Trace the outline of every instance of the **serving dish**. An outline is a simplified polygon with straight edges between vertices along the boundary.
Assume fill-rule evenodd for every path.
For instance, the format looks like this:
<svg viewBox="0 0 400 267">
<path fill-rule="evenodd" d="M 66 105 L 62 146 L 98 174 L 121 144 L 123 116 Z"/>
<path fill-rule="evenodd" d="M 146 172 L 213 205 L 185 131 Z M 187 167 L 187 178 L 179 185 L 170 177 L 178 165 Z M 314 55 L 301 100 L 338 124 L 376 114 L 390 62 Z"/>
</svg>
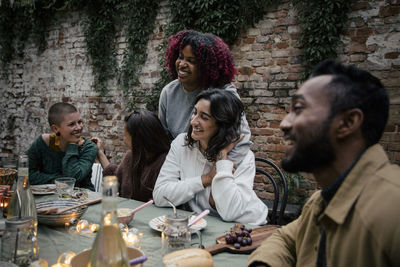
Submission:
<svg viewBox="0 0 400 267">
<path fill-rule="evenodd" d="M 51 213 L 49 214 L 42 214 L 38 212 L 37 216 L 39 224 L 42 224 L 52 226 L 63 226 L 71 221 L 71 219 L 77 219 L 81 217 L 87 209 L 87 206 L 83 206 L 58 214 Z M 82 203 L 74 200 L 51 200 L 49 201 L 45 201 L 36 203 L 36 210 L 42 210 L 58 208 L 64 208 Z"/>
</svg>

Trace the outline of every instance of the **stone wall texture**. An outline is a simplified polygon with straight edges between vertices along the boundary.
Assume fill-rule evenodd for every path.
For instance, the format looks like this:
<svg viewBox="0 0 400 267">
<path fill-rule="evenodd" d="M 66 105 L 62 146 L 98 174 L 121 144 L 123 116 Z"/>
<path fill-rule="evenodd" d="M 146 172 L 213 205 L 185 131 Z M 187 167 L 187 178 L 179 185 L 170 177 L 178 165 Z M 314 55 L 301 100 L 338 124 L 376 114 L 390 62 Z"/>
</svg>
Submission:
<svg viewBox="0 0 400 267">
<path fill-rule="evenodd" d="M 47 49 L 41 54 L 37 54 L 37 49 L 31 44 L 26 44 L 24 56 L 14 59 L 5 78 L 0 78 L 0 158 L 23 153 L 40 133 L 49 132 L 47 120 L 47 110 L 53 104 L 60 101 L 72 102 L 79 110 L 86 123 L 85 136 L 100 136 L 104 141 L 107 154 L 111 157 L 111 161 L 118 162 L 126 150 L 122 140 L 123 128 L 123 118 L 126 113 L 127 99 L 115 81 L 110 81 L 108 94 L 102 98 L 92 86 L 93 77 L 90 59 L 86 53 L 86 45 L 81 22 L 86 14 L 78 12 L 60 12 L 49 28 Z M 299 77 L 302 70 L 300 63 L 301 50 L 297 45 L 300 29 L 296 21 L 296 13 L 290 1 L 282 1 L 277 5 L 269 8 L 262 20 L 252 27 L 241 33 L 239 39 L 231 48 L 238 70 L 235 82 L 246 108 L 246 113 L 252 132 L 253 150 L 257 156 L 268 158 L 278 163 L 283 155 L 284 148 L 279 124 L 288 110 L 292 95 L 300 85 Z M 400 164 L 400 1 L 392 0 L 356 1 L 342 36 L 343 45 L 338 49 L 340 61 L 347 64 L 354 64 L 369 71 L 382 80 L 390 95 L 390 119 L 380 143 L 385 147 L 391 162 Z M 135 90 L 149 90 L 161 75 L 159 61 L 163 54 L 159 49 L 164 37 L 163 30 L 168 22 L 168 2 L 162 2 L 147 49 L 148 57 L 140 75 L 141 85 Z M 256 179 L 255 188 L 261 198 L 269 198 L 263 179 Z M 126 45 L 123 32 L 119 32 L 117 38 L 118 56 L 120 61 Z M 307 190 L 316 188 L 312 182 L 310 186 L 298 194 L 307 194 Z M 137 109 L 144 106 L 139 100 L 136 104 Z"/>
</svg>

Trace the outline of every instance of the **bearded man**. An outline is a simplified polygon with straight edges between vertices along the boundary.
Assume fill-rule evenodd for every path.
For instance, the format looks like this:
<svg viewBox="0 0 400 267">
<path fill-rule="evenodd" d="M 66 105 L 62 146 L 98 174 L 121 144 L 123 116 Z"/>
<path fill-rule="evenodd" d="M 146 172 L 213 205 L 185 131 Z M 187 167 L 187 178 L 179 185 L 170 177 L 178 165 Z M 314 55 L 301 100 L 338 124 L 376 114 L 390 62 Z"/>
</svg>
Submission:
<svg viewBox="0 0 400 267">
<path fill-rule="evenodd" d="M 301 87 L 293 97 L 290 111 L 280 125 L 287 143 L 286 154 L 280 165 L 288 172 L 311 172 L 322 189 L 313 194 L 304 206 L 300 218 L 281 228 L 250 255 L 247 266 L 329 266 L 400 266 L 400 220 L 398 203 L 400 203 L 400 167 L 390 163 L 382 147 L 378 143 L 382 135 L 388 118 L 389 102 L 388 95 L 380 81 L 369 73 L 352 66 L 346 66 L 330 60 L 321 63 L 315 68 L 310 77 Z"/>
</svg>

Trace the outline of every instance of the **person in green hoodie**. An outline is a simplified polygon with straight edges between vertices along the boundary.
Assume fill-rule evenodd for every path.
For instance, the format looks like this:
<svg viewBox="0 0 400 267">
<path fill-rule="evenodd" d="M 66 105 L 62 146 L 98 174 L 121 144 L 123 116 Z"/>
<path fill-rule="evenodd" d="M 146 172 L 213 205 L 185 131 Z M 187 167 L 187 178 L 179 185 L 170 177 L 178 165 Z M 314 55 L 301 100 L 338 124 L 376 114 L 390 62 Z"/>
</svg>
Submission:
<svg viewBox="0 0 400 267">
<path fill-rule="evenodd" d="M 91 182 L 92 166 L 96 158 L 98 150 L 97 145 L 88 139 L 82 137 L 83 122 L 77 109 L 69 103 L 60 102 L 51 106 L 48 113 L 48 122 L 53 133 L 45 133 L 38 137 L 32 144 L 27 152 L 29 159 L 29 180 L 32 185 L 54 183 L 55 178 L 64 177 L 72 177 L 76 179 L 75 186 L 94 190 L 94 186 Z"/>
</svg>

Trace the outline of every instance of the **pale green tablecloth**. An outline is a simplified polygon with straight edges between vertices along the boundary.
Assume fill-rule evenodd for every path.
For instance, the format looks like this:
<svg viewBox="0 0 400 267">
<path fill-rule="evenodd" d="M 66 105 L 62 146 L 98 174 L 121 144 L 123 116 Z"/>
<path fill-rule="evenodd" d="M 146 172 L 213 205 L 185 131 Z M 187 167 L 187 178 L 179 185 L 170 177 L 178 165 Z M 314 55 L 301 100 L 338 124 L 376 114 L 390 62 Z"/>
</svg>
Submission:
<svg viewBox="0 0 400 267">
<path fill-rule="evenodd" d="M 66 228 L 62 227 L 49 227 L 39 224 L 38 234 L 40 253 L 40 257 L 46 259 L 50 266 L 56 263 L 60 254 L 67 251 L 72 251 L 77 253 L 87 248 L 91 248 L 95 236 L 89 237 L 76 234 L 69 234 Z M 144 265 L 145 267 L 162 266 L 161 259 L 161 234 L 147 226 L 150 220 L 159 216 L 172 213 L 172 208 L 159 208 L 152 205 L 135 214 L 133 221 L 128 226 L 137 228 L 143 233 L 143 237 L 141 241 L 141 249 L 148 258 Z M 216 237 L 223 235 L 225 231 L 232 227 L 234 223 L 226 223 L 215 217 L 207 216 L 206 219 L 207 223 L 207 227 L 202 230 L 203 244 L 206 246 L 215 244 Z M 220 253 L 213 256 L 214 266 L 219 267 L 230 266 L 228 267 L 241 266 L 246 266 L 248 255 L 224 253 Z M 101 203 L 97 204 L 91 205 L 82 217 L 92 223 L 99 223 L 101 215 Z M 123 198 L 119 198 L 118 208 L 135 208 L 144 203 L 137 201 Z M 37 202 L 57 197 L 56 196 L 43 196 L 35 198 Z"/>
</svg>

